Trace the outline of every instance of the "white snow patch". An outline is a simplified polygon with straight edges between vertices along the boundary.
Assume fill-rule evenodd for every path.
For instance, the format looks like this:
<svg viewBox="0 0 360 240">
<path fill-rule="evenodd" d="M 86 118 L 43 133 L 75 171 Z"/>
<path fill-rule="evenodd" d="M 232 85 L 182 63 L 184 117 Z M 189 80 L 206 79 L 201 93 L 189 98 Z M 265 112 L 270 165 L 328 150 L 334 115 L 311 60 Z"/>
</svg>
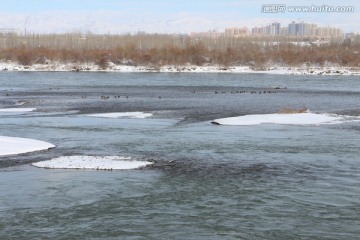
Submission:
<svg viewBox="0 0 360 240">
<path fill-rule="evenodd" d="M 24 138 L 10 137 L 4 136 L 0 136 L 0 156 L 13 155 L 43 150 L 44 150 L 56 147 L 53 144 L 37 140 L 30 139 Z"/>
<path fill-rule="evenodd" d="M 332 124 L 341 123 L 345 121 L 352 120 L 359 120 L 359 117 L 353 117 L 340 115 L 330 114 L 317 114 L 309 112 L 304 113 L 286 114 L 269 114 L 247 115 L 243 116 L 226 118 L 218 119 L 214 120 L 213 123 L 223 125 L 248 125 L 271 124 L 276 124 L 299 125 L 309 125 Z"/>
<path fill-rule="evenodd" d="M 133 160 L 129 157 L 111 156 L 64 156 L 50 160 L 34 163 L 31 165 L 42 168 L 67 169 L 83 169 L 106 170 L 119 170 L 136 169 L 150 165 L 154 163 L 146 161 L 137 161 Z"/>
<path fill-rule="evenodd" d="M 2 108 L 4 109 L 0 109 L 0 113 L 18 113 L 27 112 L 31 112 L 36 110 L 36 108 Z"/>
<path fill-rule="evenodd" d="M 19 102 L 14 105 L 21 106 L 25 104 L 27 103 L 25 102 Z"/>
<path fill-rule="evenodd" d="M 137 112 L 115 112 L 111 113 L 107 113 L 93 114 L 87 115 L 85 116 L 94 117 L 111 118 L 132 118 L 145 119 L 143 118 L 151 117 L 152 115 L 151 113 Z"/>
</svg>

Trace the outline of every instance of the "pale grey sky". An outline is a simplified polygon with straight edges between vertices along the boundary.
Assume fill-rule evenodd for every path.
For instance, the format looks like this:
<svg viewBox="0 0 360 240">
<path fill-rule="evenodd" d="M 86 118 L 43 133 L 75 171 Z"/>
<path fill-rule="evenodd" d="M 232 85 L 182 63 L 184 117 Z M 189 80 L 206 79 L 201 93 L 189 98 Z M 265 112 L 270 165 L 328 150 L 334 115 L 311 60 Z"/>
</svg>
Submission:
<svg viewBox="0 0 360 240">
<path fill-rule="evenodd" d="M 360 32 L 360 1 L 356 0 L 340 1 L 330 0 L 324 1 L 296 0 L 244 0 L 240 1 L 230 0 L 215 1 L 205 0 L 185 0 L 181 1 L 175 0 L 136 0 L 132 1 L 110 0 L 1 0 L 0 19 L 0 28 L 16 28 L 22 31 L 26 28 L 30 32 L 56 32 L 91 31 L 95 33 L 121 33 L 143 31 L 165 33 L 184 33 L 205 31 L 216 29 L 223 31 L 225 27 L 250 27 L 266 25 L 274 21 L 280 21 L 284 27 L 292 20 L 310 22 L 325 26 L 341 27 L 345 32 Z M 280 13 L 262 13 L 262 5 L 269 4 L 284 4 L 288 7 L 295 6 L 354 6 L 354 12 L 345 13 L 313 12 L 305 12 L 291 13 L 287 11 Z"/>
</svg>

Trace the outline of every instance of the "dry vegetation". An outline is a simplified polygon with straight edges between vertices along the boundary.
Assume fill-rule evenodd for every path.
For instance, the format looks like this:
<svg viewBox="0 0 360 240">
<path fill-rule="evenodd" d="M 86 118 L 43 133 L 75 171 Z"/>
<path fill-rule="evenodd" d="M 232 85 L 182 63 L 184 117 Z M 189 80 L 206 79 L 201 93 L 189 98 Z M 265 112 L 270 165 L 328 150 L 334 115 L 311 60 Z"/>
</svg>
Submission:
<svg viewBox="0 0 360 240">
<path fill-rule="evenodd" d="M 298 109 L 292 108 L 284 108 L 279 111 L 280 114 L 289 114 L 304 113 L 308 112 L 309 110 L 309 109 L 305 107 L 303 108 Z"/>
<path fill-rule="evenodd" d="M 257 69 L 264 68 L 270 62 L 284 65 L 295 66 L 302 64 L 315 65 L 322 65 L 326 63 L 332 63 L 344 66 L 360 67 L 360 43 L 352 43 L 340 41 L 329 44 L 302 46 L 293 43 L 304 40 L 287 37 L 269 38 L 248 37 L 244 38 L 193 38 L 183 35 L 139 34 L 135 35 L 109 35 L 77 34 L 33 35 L 0 34 L 0 61 L 15 61 L 23 65 L 30 65 L 36 63 L 46 64 L 53 60 L 65 63 L 95 63 L 105 70 L 110 62 L 117 64 L 157 66 L 168 65 L 183 65 L 189 63 L 195 65 L 204 65 L 219 64 L 224 66 L 235 65 L 250 65 Z"/>
</svg>

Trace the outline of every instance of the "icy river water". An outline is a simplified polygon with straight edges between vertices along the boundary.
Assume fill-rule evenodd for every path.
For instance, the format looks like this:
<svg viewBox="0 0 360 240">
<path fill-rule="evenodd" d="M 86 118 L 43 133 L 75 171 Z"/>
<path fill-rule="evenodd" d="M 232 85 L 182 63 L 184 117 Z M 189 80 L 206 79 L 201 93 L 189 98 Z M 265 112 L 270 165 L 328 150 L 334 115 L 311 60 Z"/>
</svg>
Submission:
<svg viewBox="0 0 360 240">
<path fill-rule="evenodd" d="M 283 108 L 307 108 L 316 113 L 329 113 L 360 117 L 360 78 L 355 76 L 297 76 L 254 74 L 200 73 L 142 73 L 0 72 L 0 108 L 17 107 L 30 107 L 38 110 L 26 113 L 0 114 L 0 135 L 36 139 L 52 143 L 57 147 L 50 150 L 0 158 L 0 239 L 360 239 L 360 121 L 351 121 L 338 124 L 314 125 L 288 125 L 268 124 L 249 126 L 218 126 L 210 123 L 213 119 L 254 114 L 276 113 Z M 30 163 L 71 155 L 108 156 L 124 156 L 155 163 L 142 169 L 114 171 L 44 169 L 33 167 Z M 153 117 L 142 119 L 112 119 L 88 117 L 87 114 L 135 111 L 153 113 Z M 273 89 L 276 85 L 283 89 Z"/>
</svg>

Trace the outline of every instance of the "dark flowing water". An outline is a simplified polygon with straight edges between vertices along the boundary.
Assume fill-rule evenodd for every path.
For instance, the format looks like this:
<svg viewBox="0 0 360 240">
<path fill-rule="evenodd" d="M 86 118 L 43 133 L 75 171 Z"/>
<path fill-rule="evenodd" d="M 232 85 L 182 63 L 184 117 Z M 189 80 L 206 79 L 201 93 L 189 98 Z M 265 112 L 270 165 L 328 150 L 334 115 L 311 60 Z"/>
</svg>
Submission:
<svg viewBox="0 0 360 240">
<path fill-rule="evenodd" d="M 23 107 L 36 107 L 38 111 L 24 114 L 0 114 L 0 135 L 31 138 L 50 142 L 58 146 L 52 150 L 0 158 L 0 239 L 245 239 L 359 239 L 360 232 L 360 122 L 348 122 L 340 124 L 313 126 L 296 126 L 267 124 L 254 126 L 217 126 L 210 124 L 212 119 L 250 114 L 275 113 L 284 107 L 299 108 L 307 107 L 313 112 L 343 114 L 360 117 L 360 79 L 356 77 L 338 76 L 288 76 L 253 74 L 129 73 L 44 73 L 0 72 L 0 108 L 13 107 L 24 101 Z M 143 160 L 156 161 L 153 166 L 141 170 L 111 171 L 47 170 L 29 166 L 31 162 L 46 160 L 65 155 L 107 155 L 130 156 Z M 87 113 L 141 111 L 153 113 L 153 117 L 146 119 L 111 119 L 86 117 Z M 287 88 L 274 90 L 273 85 Z M 100 96 L 110 96 L 106 101 Z"/>
</svg>

